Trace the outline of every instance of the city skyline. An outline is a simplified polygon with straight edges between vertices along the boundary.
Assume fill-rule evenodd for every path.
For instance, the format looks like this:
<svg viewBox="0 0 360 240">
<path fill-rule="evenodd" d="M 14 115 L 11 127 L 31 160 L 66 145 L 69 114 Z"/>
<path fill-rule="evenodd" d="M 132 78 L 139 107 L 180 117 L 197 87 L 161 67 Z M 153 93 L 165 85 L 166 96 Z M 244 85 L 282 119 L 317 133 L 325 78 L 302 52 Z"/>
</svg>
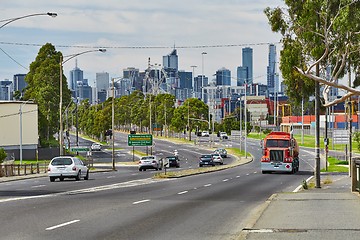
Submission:
<svg viewBox="0 0 360 240">
<path fill-rule="evenodd" d="M 179 59 L 179 70 L 192 71 L 191 66 L 197 66 L 194 70 L 194 76 L 201 75 L 201 52 L 208 52 L 204 57 L 204 73 L 211 81 L 216 71 L 224 67 L 231 71 L 232 77 L 236 77 L 237 67 L 242 65 L 242 49 L 246 47 L 253 47 L 254 61 L 254 67 L 253 71 L 254 81 L 266 84 L 266 71 L 268 63 L 268 44 L 276 44 L 278 52 L 281 48 L 279 42 L 280 36 L 272 32 L 263 11 L 268 6 L 272 7 L 284 4 L 280 0 L 268 2 L 264 0 L 248 1 L 222 1 L 218 0 L 189 2 L 162 1 L 158 0 L 151 3 L 139 1 L 126 2 L 125 6 L 119 1 L 110 1 L 105 5 L 99 1 L 86 2 L 81 0 L 73 1 L 64 1 L 60 4 L 41 0 L 24 2 L 19 0 L 1 2 L 3 7 L 0 11 L 3 20 L 33 13 L 44 12 L 55 12 L 59 15 L 55 18 L 35 17 L 18 20 L 0 29 L 1 37 L 0 48 L 28 69 L 30 63 L 34 61 L 41 46 L 48 42 L 52 43 L 64 56 L 86 50 L 83 46 L 96 47 L 108 47 L 106 54 L 91 53 L 76 58 L 78 67 L 84 71 L 84 78 L 89 80 L 89 84 L 93 85 L 97 72 L 108 72 L 111 77 L 117 77 L 122 75 L 122 69 L 134 67 L 143 72 L 147 67 L 149 56 L 152 64 L 162 64 L 162 57 L 171 53 L 175 46 Z M 4 52 L 0 52 L 0 80 L 12 79 L 13 75 L 27 73 L 25 69 L 10 59 Z M 75 59 L 64 64 L 64 73 L 69 80 L 69 72 L 75 68 Z"/>
</svg>

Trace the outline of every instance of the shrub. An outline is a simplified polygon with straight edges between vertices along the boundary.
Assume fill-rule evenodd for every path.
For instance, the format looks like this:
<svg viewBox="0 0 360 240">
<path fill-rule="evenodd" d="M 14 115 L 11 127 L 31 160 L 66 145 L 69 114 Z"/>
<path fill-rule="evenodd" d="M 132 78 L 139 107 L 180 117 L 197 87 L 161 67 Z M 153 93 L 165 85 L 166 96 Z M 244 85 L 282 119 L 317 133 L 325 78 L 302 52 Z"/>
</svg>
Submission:
<svg viewBox="0 0 360 240">
<path fill-rule="evenodd" d="M 5 159 L 7 156 L 7 155 L 4 149 L 2 148 L 0 148 L 0 163 L 2 163 Z"/>
</svg>

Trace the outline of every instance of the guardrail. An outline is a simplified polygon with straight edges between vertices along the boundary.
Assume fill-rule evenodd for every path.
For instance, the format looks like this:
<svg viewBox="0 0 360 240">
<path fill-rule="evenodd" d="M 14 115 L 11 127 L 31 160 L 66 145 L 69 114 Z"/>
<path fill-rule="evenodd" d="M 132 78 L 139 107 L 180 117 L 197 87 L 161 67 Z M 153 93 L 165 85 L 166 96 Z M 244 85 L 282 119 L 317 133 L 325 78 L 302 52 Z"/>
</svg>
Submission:
<svg viewBox="0 0 360 240">
<path fill-rule="evenodd" d="M 25 175 L 33 174 L 46 173 L 48 168 L 48 163 L 45 162 L 43 163 L 19 164 L 8 164 L 0 165 L 0 177 L 18 176 Z"/>
</svg>

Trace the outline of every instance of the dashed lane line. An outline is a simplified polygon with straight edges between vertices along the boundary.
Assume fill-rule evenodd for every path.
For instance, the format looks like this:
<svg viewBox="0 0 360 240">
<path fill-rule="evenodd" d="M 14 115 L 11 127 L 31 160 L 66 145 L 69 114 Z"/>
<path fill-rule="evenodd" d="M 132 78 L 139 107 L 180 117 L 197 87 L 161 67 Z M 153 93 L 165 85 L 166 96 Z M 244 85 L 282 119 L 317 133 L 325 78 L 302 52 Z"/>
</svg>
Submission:
<svg viewBox="0 0 360 240">
<path fill-rule="evenodd" d="M 79 222 L 81 220 L 74 220 L 72 221 L 66 222 L 61 224 L 46 228 L 47 231 L 53 230 L 58 228 L 62 227 L 75 223 Z"/>
</svg>

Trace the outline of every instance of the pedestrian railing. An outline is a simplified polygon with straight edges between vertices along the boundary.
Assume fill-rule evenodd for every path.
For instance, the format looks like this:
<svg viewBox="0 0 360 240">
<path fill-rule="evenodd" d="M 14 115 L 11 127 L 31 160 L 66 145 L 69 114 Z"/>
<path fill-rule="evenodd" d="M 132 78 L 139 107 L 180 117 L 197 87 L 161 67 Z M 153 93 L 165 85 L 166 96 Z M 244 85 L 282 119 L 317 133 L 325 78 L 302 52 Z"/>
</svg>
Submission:
<svg viewBox="0 0 360 240">
<path fill-rule="evenodd" d="M 47 173 L 48 165 L 48 163 L 44 162 L 45 163 L 41 163 L 21 164 L 6 164 L 0 165 L 0 177 L 19 176 L 23 175 L 36 174 L 43 173 Z"/>
</svg>

